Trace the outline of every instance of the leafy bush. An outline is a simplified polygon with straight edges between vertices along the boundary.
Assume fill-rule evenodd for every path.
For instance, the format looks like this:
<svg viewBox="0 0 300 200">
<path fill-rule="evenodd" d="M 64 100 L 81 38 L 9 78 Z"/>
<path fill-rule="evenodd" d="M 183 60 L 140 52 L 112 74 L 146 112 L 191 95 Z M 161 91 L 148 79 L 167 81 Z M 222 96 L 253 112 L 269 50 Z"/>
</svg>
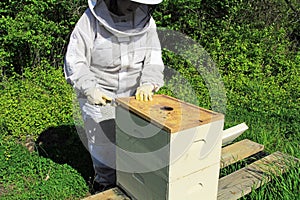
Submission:
<svg viewBox="0 0 300 200">
<path fill-rule="evenodd" d="M 298 0 L 258 0 L 256 1 L 245 1 L 237 8 L 236 8 L 234 12 L 230 12 L 234 15 L 232 17 L 236 23 L 243 24 L 248 24 L 253 27 L 260 28 L 264 28 L 270 26 L 285 28 L 287 37 L 299 47 L 300 43 L 299 44 L 300 34 L 299 36 L 300 30 L 300 25 L 298 20 L 300 12 L 300 5 Z"/>
<path fill-rule="evenodd" d="M 22 76 L 16 75 L 1 82 L 0 99 L 0 105 L 1 109 L 0 116 L 2 123 L 6 126 L 9 133 L 17 138 L 23 138 L 27 135 L 31 135 L 37 138 L 40 133 L 50 127 L 56 127 L 62 124 L 73 124 L 73 119 L 72 106 L 73 92 L 72 88 L 66 84 L 62 71 L 54 68 L 47 67 L 47 69 L 39 68 L 25 70 Z"/>
<path fill-rule="evenodd" d="M 45 65 L 49 64 L 56 67 L 61 66 L 65 49 L 70 32 L 83 11 L 86 7 L 86 1 L 80 0 L 71 1 L 63 0 L 48 0 L 44 1 L 34 0 L 24 0 L 18 1 L 14 0 L 10 1 L 6 0 L 0 2 L 0 15 L 2 16 L 0 19 L 0 35 L 1 33 L 0 42 L 0 54 L 1 58 L 0 63 L 0 68 L 3 73 L 9 74 L 12 72 L 22 72 L 25 67 L 34 68 L 40 65 Z"/>
<path fill-rule="evenodd" d="M 237 6 L 240 1 L 234 0 L 217 1 L 201 0 L 181 0 L 175 1 L 169 0 L 165 0 L 160 4 L 158 5 L 155 14 L 154 12 L 154 17 L 157 21 L 158 26 L 165 27 L 169 29 L 178 31 L 185 34 L 194 39 L 199 41 L 204 37 L 208 30 L 210 31 L 212 30 L 219 31 L 217 26 L 219 22 L 227 17 L 231 9 Z"/>
</svg>

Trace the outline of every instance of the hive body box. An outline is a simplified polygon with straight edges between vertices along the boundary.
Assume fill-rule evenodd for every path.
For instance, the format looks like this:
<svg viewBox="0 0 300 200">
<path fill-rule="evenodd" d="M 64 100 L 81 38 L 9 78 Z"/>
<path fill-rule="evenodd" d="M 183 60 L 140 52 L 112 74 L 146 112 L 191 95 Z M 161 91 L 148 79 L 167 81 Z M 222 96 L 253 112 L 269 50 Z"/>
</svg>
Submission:
<svg viewBox="0 0 300 200">
<path fill-rule="evenodd" d="M 165 95 L 155 95 L 153 101 L 145 102 L 136 101 L 133 97 L 117 99 L 116 120 L 116 142 L 117 146 L 116 153 L 117 179 L 117 185 L 124 190 L 132 199 L 145 200 L 196 200 L 200 199 L 213 200 L 217 199 L 217 192 L 219 172 L 222 137 L 224 118 L 222 114 L 217 113 L 186 103 Z"/>
</svg>

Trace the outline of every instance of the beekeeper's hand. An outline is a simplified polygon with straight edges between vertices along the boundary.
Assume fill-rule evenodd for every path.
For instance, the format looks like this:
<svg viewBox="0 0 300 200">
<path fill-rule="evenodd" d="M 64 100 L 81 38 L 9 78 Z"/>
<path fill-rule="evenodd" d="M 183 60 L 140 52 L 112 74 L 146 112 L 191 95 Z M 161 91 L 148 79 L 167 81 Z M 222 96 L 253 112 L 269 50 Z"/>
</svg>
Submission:
<svg viewBox="0 0 300 200">
<path fill-rule="evenodd" d="M 140 101 L 148 101 L 148 100 L 152 101 L 153 92 L 154 88 L 154 85 L 152 84 L 148 84 L 148 83 L 146 84 L 141 85 L 143 86 L 138 87 L 135 95 L 136 99 Z"/>
<path fill-rule="evenodd" d="M 109 97 L 104 94 L 99 88 L 93 87 L 88 89 L 84 92 L 87 97 L 88 101 L 91 105 L 106 105 L 106 101 L 112 101 L 112 98 Z"/>
</svg>

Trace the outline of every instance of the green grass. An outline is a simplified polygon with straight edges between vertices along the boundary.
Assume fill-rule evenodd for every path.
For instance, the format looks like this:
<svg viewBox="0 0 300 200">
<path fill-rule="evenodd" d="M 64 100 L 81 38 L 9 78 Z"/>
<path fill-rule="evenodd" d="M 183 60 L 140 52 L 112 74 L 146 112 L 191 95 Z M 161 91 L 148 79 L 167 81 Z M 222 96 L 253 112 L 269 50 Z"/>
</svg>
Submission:
<svg viewBox="0 0 300 200">
<path fill-rule="evenodd" d="M 33 71 L 29 70 L 24 73 L 22 77 L 18 76 L 5 79 L 0 83 L 1 87 L 0 94 L 1 103 L 0 124 L 0 199 L 56 199 L 80 199 L 89 193 L 90 188 L 89 181 L 94 175 L 92 164 L 89 154 L 79 138 L 74 123 L 72 108 L 72 89 L 66 84 L 61 70 L 44 70 L 38 69 Z M 33 140 L 35 152 L 29 153 L 25 146 L 27 137 Z"/>
<path fill-rule="evenodd" d="M 31 153 L 22 145 L 8 136 L 1 135 L 0 144 L 0 199 L 6 200 L 35 199 L 45 199 L 49 200 L 62 199 L 79 199 L 87 194 L 88 190 L 88 187 L 82 175 L 68 164 L 57 164 L 52 160 L 47 158 L 41 157 L 37 151 Z"/>
</svg>

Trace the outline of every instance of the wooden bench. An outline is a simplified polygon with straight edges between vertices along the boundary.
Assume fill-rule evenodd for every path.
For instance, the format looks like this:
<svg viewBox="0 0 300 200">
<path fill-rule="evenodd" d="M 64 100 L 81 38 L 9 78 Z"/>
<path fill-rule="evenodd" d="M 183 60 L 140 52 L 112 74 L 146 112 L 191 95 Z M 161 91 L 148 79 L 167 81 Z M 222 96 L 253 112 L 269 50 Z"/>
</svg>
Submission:
<svg viewBox="0 0 300 200">
<path fill-rule="evenodd" d="M 245 195 L 249 194 L 252 190 L 258 188 L 269 181 L 273 175 L 280 175 L 286 171 L 290 165 L 289 162 L 292 161 L 299 161 L 299 160 L 290 156 L 284 154 L 280 152 L 276 152 L 269 155 L 267 155 L 244 167 L 230 174 L 219 179 L 218 192 L 218 200 L 235 200 L 240 198 Z M 247 139 L 231 144 L 222 148 L 221 163 L 221 168 L 223 168 L 257 154 L 263 151 L 264 146 Z M 87 197 L 83 200 L 130 200 L 130 198 L 123 193 L 120 189 L 116 187 L 98 194 Z"/>
</svg>

